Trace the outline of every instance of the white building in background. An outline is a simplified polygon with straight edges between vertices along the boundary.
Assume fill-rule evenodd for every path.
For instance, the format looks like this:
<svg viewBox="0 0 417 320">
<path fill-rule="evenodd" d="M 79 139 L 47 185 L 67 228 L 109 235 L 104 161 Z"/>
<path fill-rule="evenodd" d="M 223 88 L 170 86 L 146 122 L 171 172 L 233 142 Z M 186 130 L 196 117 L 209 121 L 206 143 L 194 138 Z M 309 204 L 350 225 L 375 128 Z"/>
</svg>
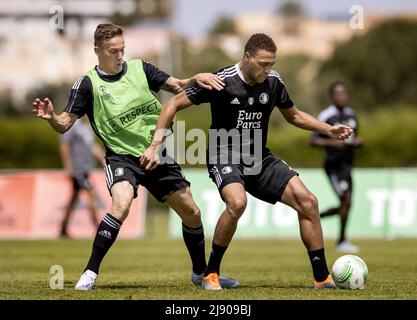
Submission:
<svg viewBox="0 0 417 320">
<path fill-rule="evenodd" d="M 0 91 L 11 90 L 14 99 L 23 99 L 26 93 L 34 87 L 47 83 L 73 82 L 96 64 L 97 60 L 93 47 L 93 35 L 97 24 L 109 22 L 114 12 L 128 13 L 136 8 L 132 0 L 63 0 L 59 1 L 47 0 L 18 0 L 12 1 L 0 0 Z M 125 29 L 126 52 L 126 59 L 134 57 L 146 57 L 152 55 L 163 56 L 165 52 L 169 38 L 169 31 L 167 26 L 162 24 L 151 24 L 144 27 L 133 27 Z M 62 36 L 57 28 L 58 16 L 61 7 L 63 11 L 64 27 Z M 147 0 L 143 3 L 152 3 L 153 0 Z M 150 10 L 146 6 L 142 10 Z"/>
<path fill-rule="evenodd" d="M 363 28 L 353 28 L 351 24 L 352 15 L 329 17 L 329 19 L 315 19 L 307 17 L 298 18 L 293 20 L 269 13 L 255 13 L 245 14 L 238 17 L 235 22 L 238 33 L 245 39 L 254 33 L 261 32 L 269 34 L 277 44 L 279 54 L 285 55 L 296 54 L 305 54 L 321 60 L 328 58 L 332 53 L 335 46 L 340 43 L 349 40 L 351 37 L 365 33 L 375 26 L 390 19 L 397 18 L 403 18 L 417 21 L 417 12 L 411 12 L 407 14 L 396 15 L 369 13 L 363 15 Z M 295 32 L 289 32 L 289 26 L 294 26 Z"/>
<path fill-rule="evenodd" d="M 283 55 L 294 54 L 306 54 L 321 59 L 327 58 L 332 53 L 334 46 L 338 43 L 343 42 L 355 35 L 367 30 L 354 30 L 349 27 L 349 19 L 344 20 L 322 20 L 306 18 L 300 18 L 289 21 L 281 16 L 265 13 L 242 14 L 236 21 L 237 30 L 240 34 L 248 36 L 253 33 L 260 32 L 267 33 L 276 41 L 279 53 Z M 293 26 L 295 30 L 289 33 L 289 23 Z"/>
</svg>

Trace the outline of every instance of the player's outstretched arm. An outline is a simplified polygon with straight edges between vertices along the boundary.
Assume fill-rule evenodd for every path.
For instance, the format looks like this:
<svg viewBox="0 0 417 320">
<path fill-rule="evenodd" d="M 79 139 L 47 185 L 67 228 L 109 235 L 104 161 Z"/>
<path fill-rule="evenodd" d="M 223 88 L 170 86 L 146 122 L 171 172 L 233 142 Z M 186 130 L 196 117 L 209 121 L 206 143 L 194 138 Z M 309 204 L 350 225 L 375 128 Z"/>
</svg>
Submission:
<svg viewBox="0 0 417 320">
<path fill-rule="evenodd" d="M 181 92 L 186 88 L 191 86 L 197 84 L 204 89 L 211 90 L 213 89 L 218 90 L 222 90 L 224 86 L 223 80 L 218 76 L 214 74 L 210 73 L 200 73 L 188 79 L 178 79 L 171 76 L 161 88 L 166 91 L 168 91 L 177 94 Z"/>
<path fill-rule="evenodd" d="M 71 113 L 65 112 L 59 115 L 55 115 L 53 105 L 49 98 L 44 98 L 44 100 L 37 98 L 33 102 L 33 108 L 32 112 L 39 118 L 43 119 L 49 122 L 49 123 L 56 132 L 60 133 L 64 133 L 70 129 L 77 119 L 77 115 Z"/>
<path fill-rule="evenodd" d="M 140 166 L 146 170 L 151 170 L 155 168 L 158 163 L 158 155 L 159 149 L 164 140 L 166 136 L 167 131 L 171 124 L 173 120 L 176 113 L 181 110 L 191 106 L 192 103 L 187 96 L 185 92 L 179 94 L 166 101 L 161 111 L 156 127 L 154 136 L 150 146 L 146 149 L 144 153 L 140 159 Z"/>
<path fill-rule="evenodd" d="M 350 127 L 345 125 L 339 124 L 332 126 L 324 122 L 318 120 L 309 114 L 299 110 L 294 106 L 288 109 L 279 109 L 287 121 L 288 122 L 298 127 L 306 130 L 315 131 L 326 135 L 332 138 L 343 140 L 347 139 L 353 131 Z"/>
</svg>

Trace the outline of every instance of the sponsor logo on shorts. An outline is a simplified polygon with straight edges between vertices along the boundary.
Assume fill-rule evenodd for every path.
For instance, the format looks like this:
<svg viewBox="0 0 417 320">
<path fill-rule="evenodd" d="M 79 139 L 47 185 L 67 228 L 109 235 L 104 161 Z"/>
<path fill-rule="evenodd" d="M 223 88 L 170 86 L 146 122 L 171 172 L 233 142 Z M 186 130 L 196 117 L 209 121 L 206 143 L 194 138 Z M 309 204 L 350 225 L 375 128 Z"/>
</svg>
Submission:
<svg viewBox="0 0 417 320">
<path fill-rule="evenodd" d="M 115 176 L 120 176 L 124 175 L 124 169 L 119 167 L 119 169 L 118 167 L 115 171 Z"/>
<path fill-rule="evenodd" d="M 349 186 L 348 182 L 344 180 L 340 180 L 339 183 L 339 188 L 340 186 L 341 190 L 346 191 L 348 190 Z"/>
<path fill-rule="evenodd" d="M 228 174 L 232 172 L 234 170 L 229 166 L 224 167 L 221 171 L 222 173 L 223 174 Z"/>
</svg>

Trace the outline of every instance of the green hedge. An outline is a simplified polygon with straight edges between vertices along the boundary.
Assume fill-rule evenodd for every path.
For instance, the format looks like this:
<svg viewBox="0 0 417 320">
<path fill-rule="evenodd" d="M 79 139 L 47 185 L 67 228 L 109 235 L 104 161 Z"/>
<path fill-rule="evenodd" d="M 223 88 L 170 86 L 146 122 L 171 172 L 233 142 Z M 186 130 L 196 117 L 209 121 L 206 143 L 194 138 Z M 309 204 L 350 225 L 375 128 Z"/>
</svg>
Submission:
<svg viewBox="0 0 417 320">
<path fill-rule="evenodd" d="M 33 118 L 0 118 L 0 126 L 1 130 L 0 141 L 0 168 L 5 169 L 48 168 L 61 168 L 61 161 L 59 153 L 59 134 L 54 131 L 46 121 Z"/>
<path fill-rule="evenodd" d="M 392 106 L 394 107 L 375 108 L 377 111 L 371 113 L 363 112 L 358 113 L 360 129 L 359 134 L 364 140 L 364 147 L 357 150 L 355 165 L 359 167 L 376 167 L 417 166 L 417 110 L 411 106 Z M 274 119 L 282 119 L 270 125 L 267 144 L 273 153 L 295 167 L 320 167 L 323 161 L 324 150 L 310 146 L 311 132 L 300 129 L 286 123 L 279 111 L 275 110 Z M 179 113 L 177 119 L 186 121 L 186 129 L 197 127 L 207 130 L 211 120 L 209 106 L 205 105 L 194 106 Z M 189 146 L 194 142 L 188 142 Z"/>
<path fill-rule="evenodd" d="M 390 108 L 380 108 L 372 113 L 361 112 L 359 116 L 360 128 L 360 135 L 364 140 L 364 146 L 357 151 L 356 166 L 361 167 L 376 167 L 413 166 L 417 165 L 417 110 L 411 107 L 401 106 L 397 106 Z M 0 118 L 1 133 L 0 138 L 0 169 L 55 168 L 62 167 L 59 155 L 58 142 L 59 135 L 53 131 L 47 122 L 33 118 Z M 320 167 L 323 161 L 324 151 L 310 146 L 310 132 L 302 130 L 288 124 L 284 120 L 270 126 L 268 141 L 268 145 L 272 152 L 288 162 L 293 167 Z M 186 121 L 186 129 L 199 128 L 207 130 L 210 124 L 210 108 L 206 105 L 192 107 L 179 113 L 176 119 Z M 278 111 L 274 111 L 278 117 L 282 117 Z M 193 144 L 188 141 L 187 145 Z"/>
</svg>

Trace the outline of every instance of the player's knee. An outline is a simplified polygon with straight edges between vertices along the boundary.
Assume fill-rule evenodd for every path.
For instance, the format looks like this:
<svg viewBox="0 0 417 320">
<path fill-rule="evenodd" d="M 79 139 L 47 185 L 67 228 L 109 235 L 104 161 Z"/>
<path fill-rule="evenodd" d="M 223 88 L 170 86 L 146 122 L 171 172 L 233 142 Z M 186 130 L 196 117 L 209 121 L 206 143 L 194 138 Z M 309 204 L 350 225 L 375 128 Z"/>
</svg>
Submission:
<svg viewBox="0 0 417 320">
<path fill-rule="evenodd" d="M 303 196 L 303 200 L 301 203 L 301 209 L 300 211 L 305 214 L 308 214 L 309 216 L 314 215 L 312 216 L 317 215 L 318 217 L 318 201 L 315 195 L 309 192 Z"/>
<path fill-rule="evenodd" d="M 193 206 L 187 210 L 187 217 L 188 219 L 193 221 L 194 222 L 200 222 L 201 220 L 201 214 L 200 210 L 197 206 Z"/>
<path fill-rule="evenodd" d="M 246 197 L 242 197 L 240 198 L 236 198 L 232 200 L 227 203 L 227 210 L 230 215 L 233 219 L 238 220 L 241 216 L 245 210 L 247 205 L 247 201 Z"/>
<path fill-rule="evenodd" d="M 126 204 L 120 203 L 112 205 L 112 215 L 117 219 L 123 222 L 127 217 L 129 213 L 130 206 Z"/>
</svg>

